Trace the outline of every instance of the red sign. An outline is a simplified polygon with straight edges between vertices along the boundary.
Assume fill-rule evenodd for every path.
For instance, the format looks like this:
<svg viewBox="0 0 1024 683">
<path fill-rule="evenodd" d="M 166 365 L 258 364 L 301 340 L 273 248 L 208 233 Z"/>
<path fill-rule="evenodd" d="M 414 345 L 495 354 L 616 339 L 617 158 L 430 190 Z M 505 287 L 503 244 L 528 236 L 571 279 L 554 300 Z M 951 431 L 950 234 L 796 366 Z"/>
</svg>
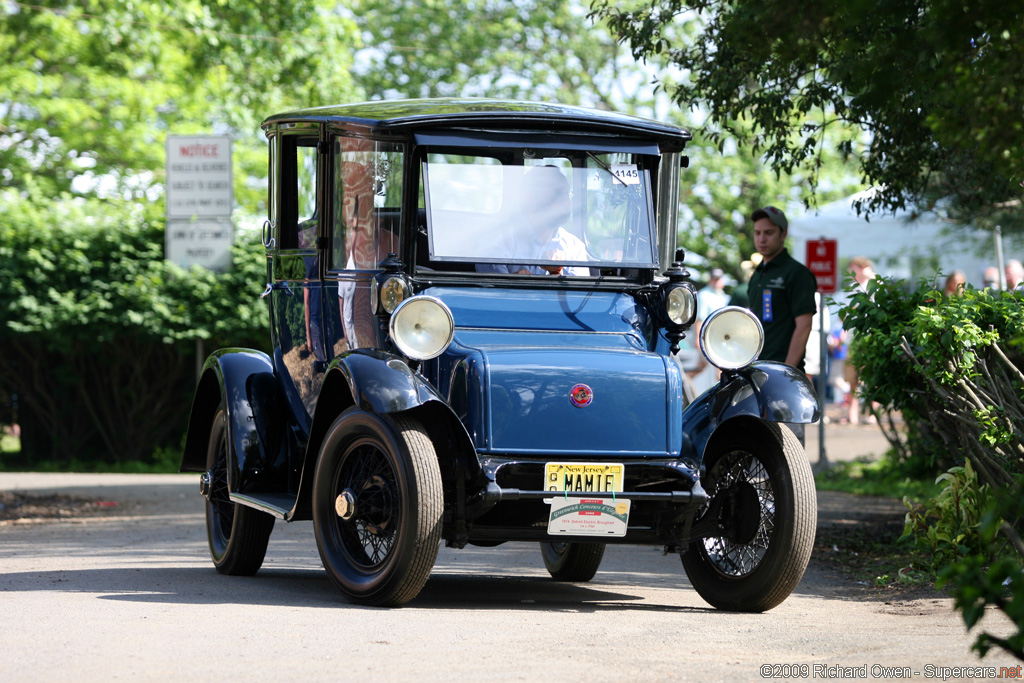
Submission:
<svg viewBox="0 0 1024 683">
<path fill-rule="evenodd" d="M 820 239 L 807 241 L 806 260 L 806 265 L 817 278 L 818 293 L 831 294 L 838 291 L 839 285 L 837 262 L 837 241 L 829 239 Z"/>
</svg>

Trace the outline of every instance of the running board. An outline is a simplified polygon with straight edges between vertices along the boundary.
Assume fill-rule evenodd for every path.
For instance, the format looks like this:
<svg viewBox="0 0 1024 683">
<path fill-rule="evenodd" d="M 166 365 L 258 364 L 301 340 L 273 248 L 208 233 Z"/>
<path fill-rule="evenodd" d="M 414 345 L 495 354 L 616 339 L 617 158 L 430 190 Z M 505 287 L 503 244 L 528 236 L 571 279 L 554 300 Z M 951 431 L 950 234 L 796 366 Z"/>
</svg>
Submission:
<svg viewBox="0 0 1024 683">
<path fill-rule="evenodd" d="M 297 499 L 297 495 L 286 493 L 270 493 L 246 494 L 230 493 L 230 501 L 262 511 L 284 520 L 294 507 Z"/>
</svg>

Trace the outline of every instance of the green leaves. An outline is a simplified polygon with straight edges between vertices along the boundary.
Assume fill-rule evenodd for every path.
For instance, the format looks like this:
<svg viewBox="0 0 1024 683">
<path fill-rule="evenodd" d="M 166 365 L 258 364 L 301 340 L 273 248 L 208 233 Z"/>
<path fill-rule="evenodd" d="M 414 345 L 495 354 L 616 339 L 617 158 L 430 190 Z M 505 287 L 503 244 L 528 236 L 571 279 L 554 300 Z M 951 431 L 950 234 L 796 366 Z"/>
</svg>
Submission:
<svg viewBox="0 0 1024 683">
<path fill-rule="evenodd" d="M 267 324 L 265 307 L 249 291 L 263 279 L 263 256 L 257 248 L 235 247 L 235 270 L 220 276 L 198 268 L 186 272 L 163 259 L 163 232 L 154 210 L 140 211 L 125 202 L 75 199 L 65 196 L 48 202 L 38 197 L 27 203 L 10 191 L 0 194 L 0 278 L 6 285 L 0 292 L 0 338 L 22 335 L 37 337 L 52 351 L 72 344 L 99 345 L 128 335 L 172 343 L 200 338 L 259 340 L 261 346 L 266 344 Z"/>
<path fill-rule="evenodd" d="M 817 129 L 842 121 L 854 126 L 843 131 L 847 150 L 863 150 L 858 159 L 863 180 L 880 188 L 869 204 L 872 209 L 900 209 L 912 200 L 924 205 L 941 198 L 949 199 L 948 210 L 966 220 L 977 218 L 979 212 L 998 214 L 1020 226 L 1023 221 L 1000 209 L 1000 203 L 1020 197 L 1018 184 L 1024 176 L 1024 125 L 1019 114 L 1020 93 L 1024 91 L 1024 7 L 989 2 L 963 3 L 958 0 L 806 0 L 796 3 L 779 0 L 613 2 L 594 0 L 591 10 L 632 48 L 635 58 L 651 60 L 665 71 L 681 75 L 668 90 L 682 108 L 700 107 L 709 114 L 704 130 L 729 130 L 787 174 L 798 168 L 814 173 Z M 683 24 L 694 32 L 694 38 L 680 41 L 674 33 Z M 752 122 L 748 132 L 730 127 L 736 119 Z M 668 36 L 671 50 L 663 50 Z"/>
</svg>

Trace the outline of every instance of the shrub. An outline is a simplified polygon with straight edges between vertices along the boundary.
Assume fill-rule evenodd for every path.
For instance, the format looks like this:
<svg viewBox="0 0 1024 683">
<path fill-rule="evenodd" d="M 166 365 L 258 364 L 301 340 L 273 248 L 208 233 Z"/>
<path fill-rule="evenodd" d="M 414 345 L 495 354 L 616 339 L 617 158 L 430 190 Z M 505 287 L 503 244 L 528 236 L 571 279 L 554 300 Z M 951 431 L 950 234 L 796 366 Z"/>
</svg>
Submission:
<svg viewBox="0 0 1024 683">
<path fill-rule="evenodd" d="M 212 347 L 230 340 L 232 345 L 266 346 L 267 313 L 259 298 L 266 265 L 260 249 L 235 246 L 233 271 L 220 276 L 200 268 L 184 270 L 163 259 L 163 210 L 157 205 L 65 197 L 54 199 L 26 198 L 9 191 L 0 195 L 0 304 L 0 383 L 7 394 L 17 397 L 18 419 L 22 429 L 22 460 L 27 464 L 43 460 L 68 461 L 76 457 L 116 463 L 148 459 L 159 446 L 178 447 L 195 381 L 196 340 L 208 341 Z"/>
</svg>

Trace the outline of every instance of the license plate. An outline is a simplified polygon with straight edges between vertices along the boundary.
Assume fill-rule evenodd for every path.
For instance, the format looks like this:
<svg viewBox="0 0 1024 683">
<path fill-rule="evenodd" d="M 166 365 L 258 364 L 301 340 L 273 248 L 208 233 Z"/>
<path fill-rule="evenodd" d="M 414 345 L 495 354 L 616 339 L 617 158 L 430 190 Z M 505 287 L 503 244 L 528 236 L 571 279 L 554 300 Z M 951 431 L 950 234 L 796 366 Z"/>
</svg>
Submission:
<svg viewBox="0 0 1024 683">
<path fill-rule="evenodd" d="M 624 465 L 620 463 L 580 463 L 550 462 L 545 464 L 545 480 L 544 489 L 548 491 L 575 493 L 602 492 L 623 492 Z"/>
<path fill-rule="evenodd" d="M 621 537 L 626 535 L 631 501 L 621 498 L 615 501 L 608 499 L 588 499 L 584 497 L 567 497 L 556 496 L 551 499 L 551 507 L 548 525 L 548 533 L 553 535 Z"/>
</svg>

